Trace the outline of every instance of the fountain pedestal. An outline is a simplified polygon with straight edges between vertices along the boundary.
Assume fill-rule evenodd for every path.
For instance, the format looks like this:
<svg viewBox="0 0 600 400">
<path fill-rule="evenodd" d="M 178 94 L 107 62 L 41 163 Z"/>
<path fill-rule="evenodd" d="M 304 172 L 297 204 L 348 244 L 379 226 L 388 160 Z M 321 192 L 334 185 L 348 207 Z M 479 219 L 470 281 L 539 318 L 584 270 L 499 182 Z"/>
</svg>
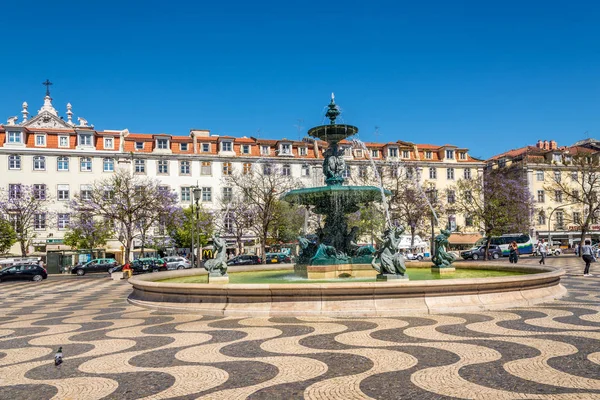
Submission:
<svg viewBox="0 0 600 400">
<path fill-rule="evenodd" d="M 227 275 L 217 275 L 209 274 L 208 281 L 209 284 L 228 284 L 229 282 L 229 276 Z"/>
<path fill-rule="evenodd" d="M 379 281 L 393 281 L 404 280 L 408 280 L 408 276 L 404 275 L 394 274 L 380 274 L 376 275 L 376 280 Z"/>
<path fill-rule="evenodd" d="M 440 267 L 432 266 L 431 268 L 431 272 L 443 274 L 456 272 L 454 267 Z"/>
<path fill-rule="evenodd" d="M 316 280 L 320 280 L 342 278 L 352 278 L 375 277 L 378 273 L 372 268 L 371 264 L 356 264 L 349 263 L 345 264 L 313 265 L 306 265 L 296 264 L 294 268 L 295 275 L 308 279 Z"/>
</svg>

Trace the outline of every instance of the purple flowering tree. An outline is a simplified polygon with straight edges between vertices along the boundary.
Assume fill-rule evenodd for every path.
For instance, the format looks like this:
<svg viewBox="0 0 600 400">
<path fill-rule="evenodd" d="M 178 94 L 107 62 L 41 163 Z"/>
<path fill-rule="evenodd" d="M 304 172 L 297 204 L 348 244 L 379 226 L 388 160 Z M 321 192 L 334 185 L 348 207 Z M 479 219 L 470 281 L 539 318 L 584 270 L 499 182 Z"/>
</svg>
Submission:
<svg viewBox="0 0 600 400">
<path fill-rule="evenodd" d="M 48 206 L 52 201 L 45 185 L 38 185 L 34 186 L 19 184 L 14 184 L 0 191 L 0 217 L 7 219 L 11 224 L 16 235 L 16 239 L 19 243 L 22 256 L 26 256 L 29 241 L 36 237 L 35 230 L 45 230 L 50 223 L 54 214 L 48 211 Z"/>
<path fill-rule="evenodd" d="M 533 213 L 533 199 L 528 188 L 527 181 L 517 170 L 508 168 L 506 169 L 486 170 L 483 176 L 479 175 L 469 179 L 460 179 L 455 186 L 448 189 L 454 191 L 455 197 L 454 209 L 465 214 L 473 219 L 475 226 L 479 226 L 487 238 L 509 233 L 528 233 L 531 226 L 531 217 Z M 487 261 L 490 241 L 488 240 L 484 256 Z"/>
<path fill-rule="evenodd" d="M 150 223 L 157 225 L 162 218 L 168 219 L 172 215 L 176 214 L 177 204 L 176 195 L 160 186 L 159 181 L 155 179 L 139 177 L 126 170 L 122 170 L 103 180 L 95 181 L 91 186 L 91 190 L 85 192 L 86 195 L 78 194 L 72 203 L 74 213 L 84 212 L 96 218 L 108 221 L 112 224 L 115 235 L 125 248 L 125 262 L 129 262 L 134 240 L 142 235 L 141 229 Z"/>
</svg>

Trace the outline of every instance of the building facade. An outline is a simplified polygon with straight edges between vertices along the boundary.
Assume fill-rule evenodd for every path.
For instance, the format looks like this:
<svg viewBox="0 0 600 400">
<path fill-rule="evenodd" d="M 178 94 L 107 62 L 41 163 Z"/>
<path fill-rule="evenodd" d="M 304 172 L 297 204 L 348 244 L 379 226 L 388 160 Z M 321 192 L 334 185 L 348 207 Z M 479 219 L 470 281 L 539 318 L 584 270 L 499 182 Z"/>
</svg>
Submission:
<svg viewBox="0 0 600 400">
<path fill-rule="evenodd" d="M 57 217 L 51 221 L 40 216 L 29 249 L 41 252 L 60 248 L 70 217 L 69 202 L 75 194 L 86 192 L 94 181 L 104 179 L 120 169 L 126 169 L 137 175 L 155 178 L 168 189 L 176 192 L 182 206 L 190 205 L 193 200 L 193 188 L 200 187 L 202 195 L 200 201 L 208 209 L 219 207 L 221 197 L 230 195 L 231 188 L 225 187 L 223 181 L 228 174 L 248 168 L 269 168 L 275 164 L 281 173 L 299 179 L 305 187 L 324 185 L 321 169 L 326 143 L 309 138 L 299 141 L 284 138 L 277 140 L 248 137 L 235 137 L 211 134 L 209 130 L 191 129 L 188 135 L 154 134 L 133 133 L 126 130 L 97 130 L 82 117 L 73 122 L 73 109 L 70 103 L 66 105 L 66 120 L 59 115 L 48 92 L 43 105 L 31 119 L 27 103 L 23 103 L 20 117 L 11 117 L 6 124 L 0 126 L 0 188 L 8 190 L 15 185 L 28 185 L 44 188 L 49 194 L 48 209 Z M 349 177 L 375 165 L 396 169 L 413 168 L 419 171 L 419 182 L 434 187 L 441 193 L 456 180 L 482 173 L 485 163 L 470 156 L 467 149 L 449 145 L 439 146 L 398 141 L 387 143 L 369 143 L 359 146 L 354 142 L 343 142 Z M 107 253 L 121 252 L 121 244 L 114 240 L 108 243 Z M 464 217 L 452 214 L 448 219 L 455 224 L 464 225 Z M 16 244 L 11 253 L 18 253 Z M 249 232 L 248 241 L 255 240 Z"/>
</svg>

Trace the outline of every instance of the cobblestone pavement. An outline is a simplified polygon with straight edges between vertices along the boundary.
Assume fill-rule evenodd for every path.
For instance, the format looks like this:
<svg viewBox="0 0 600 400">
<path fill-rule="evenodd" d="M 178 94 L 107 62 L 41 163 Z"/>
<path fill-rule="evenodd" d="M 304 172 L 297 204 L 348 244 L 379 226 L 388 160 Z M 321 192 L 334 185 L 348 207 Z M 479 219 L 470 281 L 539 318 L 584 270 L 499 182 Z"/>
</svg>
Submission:
<svg viewBox="0 0 600 400">
<path fill-rule="evenodd" d="M 548 259 L 547 263 L 565 266 L 568 272 L 563 281 L 569 292 L 563 299 L 534 307 L 477 313 L 390 318 L 350 319 L 318 318 L 226 318 L 191 315 L 167 315 L 130 306 L 126 301 L 131 286 L 102 277 L 50 278 L 44 282 L 1 283 L 0 289 L 0 399 L 261 399 L 438 399 L 457 398 L 482 399 L 600 399 L 600 277 L 581 277 L 582 262 L 571 255 Z M 53 356 L 59 345 L 64 349 L 64 364 L 54 367 Z M 521 263 L 536 263 L 536 259 L 523 257 Z M 600 276 L 600 264 L 594 264 L 595 268 Z"/>
</svg>

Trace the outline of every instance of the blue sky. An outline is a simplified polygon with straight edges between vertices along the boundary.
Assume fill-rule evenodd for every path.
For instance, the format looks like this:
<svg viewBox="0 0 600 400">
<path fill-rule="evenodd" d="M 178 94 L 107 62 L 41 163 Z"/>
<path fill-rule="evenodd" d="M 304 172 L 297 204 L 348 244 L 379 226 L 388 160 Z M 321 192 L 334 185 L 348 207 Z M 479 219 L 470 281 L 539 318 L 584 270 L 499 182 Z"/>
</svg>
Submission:
<svg viewBox="0 0 600 400">
<path fill-rule="evenodd" d="M 308 128 L 323 122 L 324 108 L 333 90 L 343 111 L 343 122 L 359 126 L 362 141 L 410 141 L 420 143 L 452 144 L 470 148 L 472 154 L 483 158 L 542 139 L 556 139 L 561 146 L 586 137 L 600 137 L 600 5 L 592 1 L 419 1 L 238 2 L 118 1 L 55 2 L 35 1 L 3 3 L 3 32 L 0 40 L 5 58 L 0 65 L 1 118 L 19 114 L 21 102 L 27 101 L 33 113 L 41 106 L 44 92 L 41 82 L 48 78 L 53 81 L 52 94 L 55 106 L 64 114 L 66 102 L 71 102 L 76 116 L 82 116 L 99 129 L 128 129 L 133 132 L 187 135 L 190 128 L 210 129 L 213 134 L 301 138 Z"/>
</svg>

